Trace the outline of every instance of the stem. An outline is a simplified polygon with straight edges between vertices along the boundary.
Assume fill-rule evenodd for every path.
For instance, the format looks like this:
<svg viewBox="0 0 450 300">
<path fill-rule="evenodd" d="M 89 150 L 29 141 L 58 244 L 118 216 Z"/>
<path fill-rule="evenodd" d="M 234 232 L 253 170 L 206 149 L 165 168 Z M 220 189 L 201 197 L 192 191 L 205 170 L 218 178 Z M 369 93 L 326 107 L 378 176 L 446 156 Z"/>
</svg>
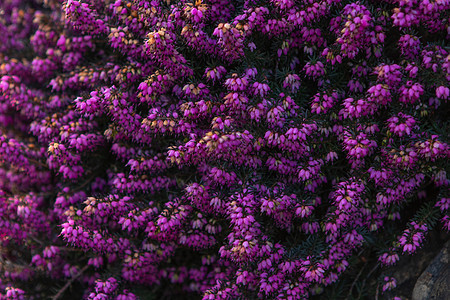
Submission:
<svg viewBox="0 0 450 300">
<path fill-rule="evenodd" d="M 379 266 L 378 262 L 367 275 L 365 279 L 363 280 L 360 293 L 358 297 L 359 300 L 361 298 L 361 294 L 363 290 L 363 286 L 364 287 L 367 280 L 372 274 Z"/>
<path fill-rule="evenodd" d="M 85 251 L 82 249 L 67 247 L 57 247 L 61 250 L 65 251 L 80 252 Z"/>
<path fill-rule="evenodd" d="M 79 272 L 68 281 L 66 283 L 58 292 L 56 295 L 52 297 L 52 300 L 56 300 L 59 299 L 70 286 L 75 280 L 76 280 L 88 269 L 89 265 L 85 265 Z"/>
<path fill-rule="evenodd" d="M 356 276 L 353 282 L 352 283 L 352 284 L 346 297 L 345 300 L 349 299 L 352 293 L 354 287 L 356 283 L 361 275 L 367 264 L 367 261 L 361 268 L 357 275 Z"/>
<path fill-rule="evenodd" d="M 36 160 L 32 158 L 27 157 L 28 161 L 34 163 L 36 165 L 38 165 L 48 170 L 49 168 L 50 167 L 46 164 L 40 161 Z"/>
</svg>

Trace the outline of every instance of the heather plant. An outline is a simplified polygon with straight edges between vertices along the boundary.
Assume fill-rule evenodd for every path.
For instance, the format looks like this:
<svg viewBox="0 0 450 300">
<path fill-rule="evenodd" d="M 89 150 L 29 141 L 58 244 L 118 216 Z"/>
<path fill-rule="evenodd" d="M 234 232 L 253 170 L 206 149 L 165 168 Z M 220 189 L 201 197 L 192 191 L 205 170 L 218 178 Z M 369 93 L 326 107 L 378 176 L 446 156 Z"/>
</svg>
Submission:
<svg viewBox="0 0 450 300">
<path fill-rule="evenodd" d="M 402 255 L 413 254 L 425 243 L 429 230 L 450 230 L 448 161 L 450 70 L 448 0 L 386 0 L 382 1 L 318 0 L 204 0 L 190 1 L 97 0 L 1 0 L 0 13 L 0 299 L 139 299 L 304 299 L 336 293 L 338 297 L 362 297 L 352 284 L 344 294 L 333 287 L 344 280 L 363 253 L 378 277 L 375 291 L 368 288 L 367 293 L 380 293 L 396 288 L 396 279 L 383 274 L 384 267 L 395 264 Z"/>
</svg>

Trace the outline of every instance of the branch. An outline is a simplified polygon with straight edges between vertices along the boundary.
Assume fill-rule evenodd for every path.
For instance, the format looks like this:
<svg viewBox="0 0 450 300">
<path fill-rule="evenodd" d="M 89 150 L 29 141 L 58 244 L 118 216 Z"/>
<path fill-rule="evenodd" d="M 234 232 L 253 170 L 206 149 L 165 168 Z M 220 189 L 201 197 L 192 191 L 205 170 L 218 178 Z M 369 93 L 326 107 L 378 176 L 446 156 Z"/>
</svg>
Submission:
<svg viewBox="0 0 450 300">
<path fill-rule="evenodd" d="M 353 289 L 366 266 L 368 262 L 366 262 L 361 268 L 354 280 L 345 299 L 345 300 L 349 299 L 352 293 Z"/>
<path fill-rule="evenodd" d="M 362 298 L 361 297 L 361 294 L 364 286 L 365 286 L 367 279 L 369 279 L 373 272 L 376 271 L 379 266 L 379 263 L 376 263 L 376 264 L 372 270 L 368 273 L 366 277 L 363 281 L 361 286 L 361 290 L 359 294 L 358 299 Z"/>
<path fill-rule="evenodd" d="M 52 297 L 52 300 L 56 300 L 59 299 L 70 286 L 75 280 L 76 280 L 88 269 L 89 265 L 85 265 L 79 272 L 79 273 L 74 276 L 68 281 L 66 283 L 58 292 L 55 296 Z"/>
<path fill-rule="evenodd" d="M 38 165 L 48 170 L 49 168 L 50 167 L 46 164 L 42 162 L 29 157 L 27 157 L 28 161 L 36 165 Z"/>
</svg>

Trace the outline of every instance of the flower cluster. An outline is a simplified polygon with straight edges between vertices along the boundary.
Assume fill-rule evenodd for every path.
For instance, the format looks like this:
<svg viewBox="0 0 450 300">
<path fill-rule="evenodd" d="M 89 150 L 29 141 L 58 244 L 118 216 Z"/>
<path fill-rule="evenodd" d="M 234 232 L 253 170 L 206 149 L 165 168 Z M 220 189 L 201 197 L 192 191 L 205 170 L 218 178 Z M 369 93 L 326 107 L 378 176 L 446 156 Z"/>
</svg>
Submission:
<svg viewBox="0 0 450 300">
<path fill-rule="evenodd" d="M 69 297 L 70 288 L 82 290 L 77 296 L 87 299 L 137 299 L 146 292 L 160 299 L 306 299 L 346 276 L 356 254 L 373 247 L 371 262 L 382 266 L 395 264 L 402 255 L 414 253 L 424 242 L 429 231 L 439 224 L 450 231 L 448 108 L 450 96 L 450 52 L 443 45 L 448 37 L 450 1 L 262 0 L 180 0 L 6 0 L 0 2 L 0 220 L 0 299 L 49 298 Z M 394 278 L 385 277 L 381 290 L 386 291 L 397 286 Z"/>
</svg>

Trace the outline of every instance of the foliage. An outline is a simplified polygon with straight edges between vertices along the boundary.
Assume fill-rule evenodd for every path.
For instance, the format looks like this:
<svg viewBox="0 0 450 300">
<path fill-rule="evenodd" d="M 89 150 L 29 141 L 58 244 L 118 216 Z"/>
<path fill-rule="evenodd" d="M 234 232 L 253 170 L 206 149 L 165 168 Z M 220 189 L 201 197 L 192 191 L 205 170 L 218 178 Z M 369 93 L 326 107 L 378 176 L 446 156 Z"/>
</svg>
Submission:
<svg viewBox="0 0 450 300">
<path fill-rule="evenodd" d="M 450 67 L 448 0 L 387 0 L 381 1 L 307 0 L 204 0 L 190 1 L 152 0 L 3 0 L 0 4 L 0 236 L 1 299 L 47 298 L 126 299 L 305 299 L 319 293 L 329 300 L 349 290 L 348 298 L 366 294 L 363 281 L 345 279 L 345 272 L 369 247 L 379 261 L 370 263 L 372 270 L 395 263 L 401 255 L 414 253 L 424 242 L 427 231 L 438 225 L 450 230 L 448 186 Z M 395 278 L 384 278 L 382 291 L 396 287 Z"/>
</svg>

